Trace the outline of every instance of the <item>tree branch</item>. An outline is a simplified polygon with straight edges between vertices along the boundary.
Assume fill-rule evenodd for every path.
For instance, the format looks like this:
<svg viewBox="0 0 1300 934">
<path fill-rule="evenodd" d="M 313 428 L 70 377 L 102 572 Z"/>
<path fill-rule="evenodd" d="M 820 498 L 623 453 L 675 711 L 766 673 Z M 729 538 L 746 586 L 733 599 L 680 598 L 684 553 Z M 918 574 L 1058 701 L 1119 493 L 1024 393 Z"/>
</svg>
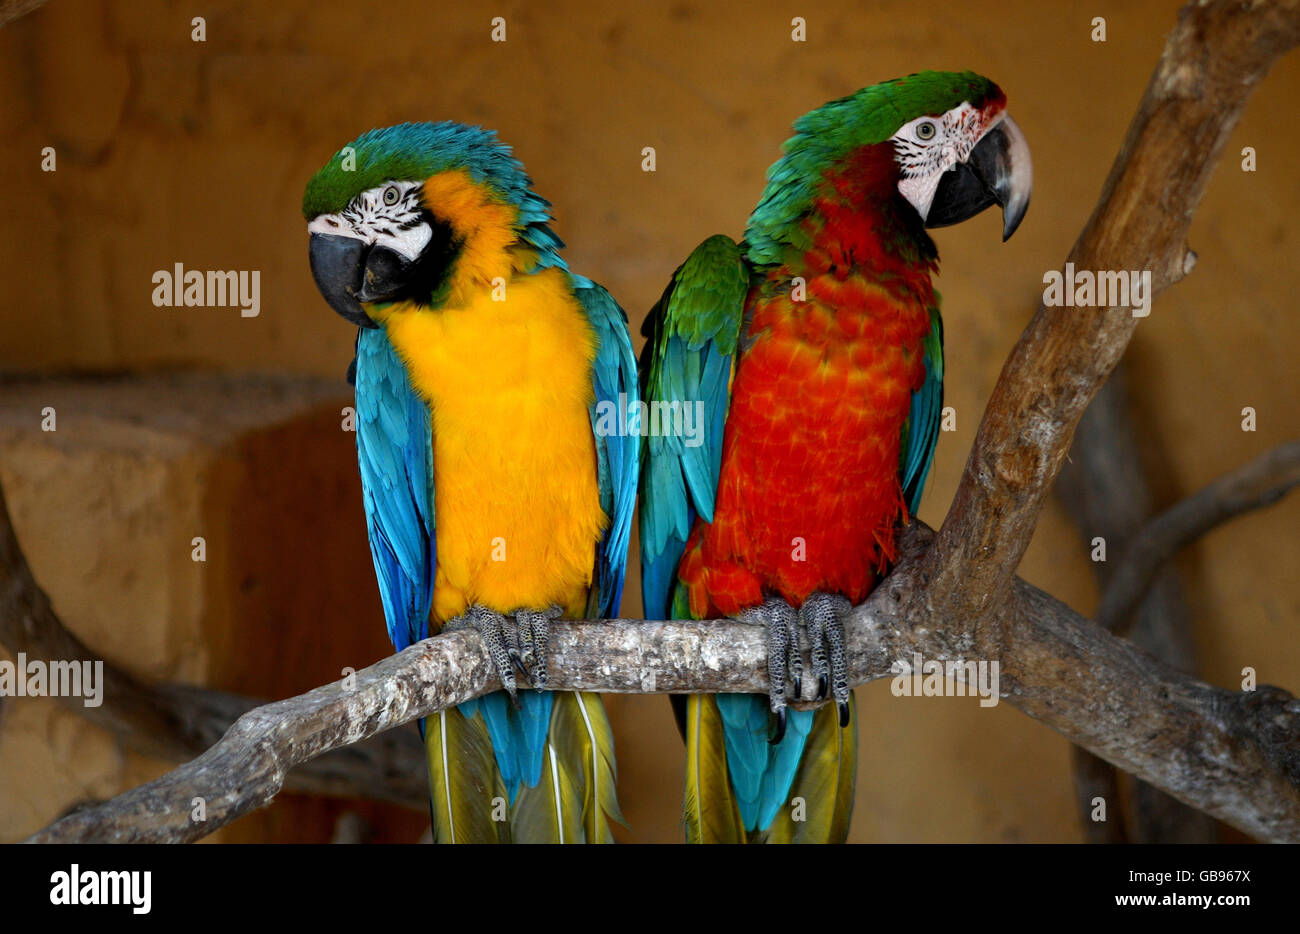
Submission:
<svg viewBox="0 0 1300 934">
<path fill-rule="evenodd" d="M 40 661 L 103 661 L 102 706 L 86 707 L 81 697 L 54 697 L 56 701 L 112 735 L 121 745 L 144 756 L 184 762 L 213 746 L 239 717 L 260 705 L 260 701 L 220 691 L 179 684 L 149 686 L 92 651 L 64 626 L 34 578 L 16 537 L 3 491 L 0 487 L 0 646 Z M 369 742 L 312 761 L 288 777 L 285 788 L 298 792 L 374 798 L 424 811 L 427 807 L 424 752 L 417 736 L 401 731 L 382 735 Z"/>
<path fill-rule="evenodd" d="M 898 660 L 911 667 L 916 653 L 927 661 L 1000 660 L 1000 697 L 1093 751 L 1185 801 L 1264 839 L 1300 841 L 1300 753 L 1293 740 L 1300 729 L 1300 702 L 1271 686 L 1247 696 L 1214 688 L 1160 664 L 1023 581 L 1016 581 L 1007 603 L 995 612 L 1005 641 L 988 645 L 959 627 L 917 630 L 906 623 L 907 606 L 924 600 L 920 569 L 932 533 L 918 523 L 904 530 L 900 566 L 849 619 L 846 636 L 851 685 L 896 675 Z M 168 774 L 103 804 L 72 813 L 31 837 L 30 842 L 183 842 L 195 840 L 272 799 L 292 768 L 323 753 L 500 688 L 478 634 L 460 631 L 432 638 L 357 673 L 353 690 L 334 684 L 248 712 L 208 753 Z M 553 623 L 549 668 L 554 689 L 622 693 L 767 692 L 764 628 L 735 621 L 647 621 L 615 620 Z M 204 799 L 206 822 L 190 820 L 196 797 Z"/>
<path fill-rule="evenodd" d="M 1270 450 L 1244 465 L 1212 482 L 1194 494 L 1182 500 L 1147 524 L 1121 553 L 1121 558 L 1103 595 L 1097 614 L 1098 623 L 1113 631 L 1123 633 L 1159 570 L 1179 550 L 1221 524 L 1243 513 L 1274 504 L 1300 483 L 1300 441 L 1293 441 Z"/>
</svg>

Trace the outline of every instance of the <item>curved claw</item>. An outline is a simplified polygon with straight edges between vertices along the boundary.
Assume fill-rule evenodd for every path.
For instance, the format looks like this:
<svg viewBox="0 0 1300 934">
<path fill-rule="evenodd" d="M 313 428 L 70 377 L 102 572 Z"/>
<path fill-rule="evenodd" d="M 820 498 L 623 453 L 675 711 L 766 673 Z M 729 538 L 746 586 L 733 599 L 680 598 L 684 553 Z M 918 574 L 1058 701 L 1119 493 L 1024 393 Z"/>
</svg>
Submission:
<svg viewBox="0 0 1300 934">
<path fill-rule="evenodd" d="M 769 745 L 776 745 L 780 744 L 784 737 L 786 731 L 787 721 L 787 708 L 783 706 L 775 712 L 775 726 L 773 734 L 769 740 Z"/>
<path fill-rule="evenodd" d="M 850 708 L 847 702 L 841 702 L 837 703 L 839 715 L 839 724 L 840 728 L 847 727 L 850 721 Z"/>
<path fill-rule="evenodd" d="M 528 677 L 529 673 L 525 665 L 524 660 L 518 651 L 510 649 L 508 653 L 515 670 L 523 676 Z"/>
<path fill-rule="evenodd" d="M 820 701 L 825 700 L 828 695 L 829 685 L 828 675 L 824 674 L 818 674 L 818 686 L 816 696 L 816 700 Z"/>
</svg>

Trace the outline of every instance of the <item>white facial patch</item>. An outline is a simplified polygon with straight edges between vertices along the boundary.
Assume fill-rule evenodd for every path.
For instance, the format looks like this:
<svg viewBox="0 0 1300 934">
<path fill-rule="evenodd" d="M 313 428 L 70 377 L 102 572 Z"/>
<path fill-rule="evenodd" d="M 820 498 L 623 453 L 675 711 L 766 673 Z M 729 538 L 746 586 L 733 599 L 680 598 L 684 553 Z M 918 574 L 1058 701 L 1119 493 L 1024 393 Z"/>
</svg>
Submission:
<svg viewBox="0 0 1300 934">
<path fill-rule="evenodd" d="M 985 114 L 966 101 L 940 116 L 923 116 L 903 125 L 891 139 L 895 148 L 895 158 L 900 167 L 899 191 L 915 208 L 923 221 L 927 218 L 932 201 L 943 174 L 966 160 L 980 139 L 1002 119 L 1001 114 L 986 125 Z"/>
<path fill-rule="evenodd" d="M 414 262 L 432 238 L 432 230 L 422 217 L 420 200 L 421 182 L 390 182 L 390 183 L 360 192 L 340 214 L 319 215 L 308 224 L 309 233 L 354 237 L 368 244 L 383 246 Z"/>
</svg>

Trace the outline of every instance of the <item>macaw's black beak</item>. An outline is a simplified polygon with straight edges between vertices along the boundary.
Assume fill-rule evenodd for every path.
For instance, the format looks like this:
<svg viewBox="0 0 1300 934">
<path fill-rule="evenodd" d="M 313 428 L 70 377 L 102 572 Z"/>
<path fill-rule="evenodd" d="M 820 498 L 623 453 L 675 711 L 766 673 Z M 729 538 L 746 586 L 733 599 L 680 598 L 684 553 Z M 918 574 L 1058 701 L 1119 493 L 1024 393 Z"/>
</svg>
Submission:
<svg viewBox="0 0 1300 934">
<path fill-rule="evenodd" d="M 366 313 L 359 299 L 365 267 L 368 245 L 355 237 L 315 233 L 310 234 L 309 257 L 312 274 L 319 290 L 329 305 L 346 320 L 362 327 L 375 328 L 376 324 Z"/>
<path fill-rule="evenodd" d="M 1024 135 L 1009 115 L 1005 116 L 979 140 L 966 162 L 961 162 L 943 175 L 935 192 L 925 223 L 928 228 L 941 227 L 962 222 L 995 203 L 1003 208 L 1003 241 L 1007 240 L 1018 227 L 1028 208 L 1032 186 L 1032 161 Z"/>
</svg>

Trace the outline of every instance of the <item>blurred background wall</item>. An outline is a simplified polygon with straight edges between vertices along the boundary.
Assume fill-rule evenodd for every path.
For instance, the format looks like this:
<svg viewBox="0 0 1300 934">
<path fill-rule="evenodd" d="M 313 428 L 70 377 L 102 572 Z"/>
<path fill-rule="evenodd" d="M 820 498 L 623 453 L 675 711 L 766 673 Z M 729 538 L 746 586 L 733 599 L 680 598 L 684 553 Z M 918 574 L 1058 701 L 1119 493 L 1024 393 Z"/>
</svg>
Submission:
<svg viewBox="0 0 1300 934">
<path fill-rule="evenodd" d="M 270 697 L 296 693 L 377 659 L 387 646 L 365 546 L 351 438 L 337 426 L 353 334 L 322 302 L 310 281 L 300 200 L 308 175 L 361 130 L 402 121 L 452 119 L 497 128 L 552 203 L 572 267 L 603 282 L 628 311 L 634 334 L 676 265 L 709 233 L 740 234 L 793 119 L 863 85 L 925 68 L 974 69 L 1000 82 L 1034 152 L 1034 201 L 1020 233 L 1004 246 L 995 212 L 935 235 L 943 260 L 948 402 L 957 409 L 957 431 L 942 435 L 921 519 L 937 526 L 947 509 L 984 403 L 1007 353 L 1090 212 L 1179 5 L 1175 0 L 1043 4 L 1034 0 L 962 3 L 832 2 L 497 3 L 143 2 L 56 0 L 0 29 L 0 253 L 6 297 L 0 312 L 0 369 L 23 375 L 0 401 L 0 472 L 35 573 L 69 624 L 106 655 L 149 677 L 184 678 Z M 1252 100 L 1191 229 L 1200 264 L 1141 324 L 1131 354 L 1132 382 L 1161 507 L 1300 431 L 1295 398 L 1297 247 L 1300 58 L 1276 68 Z M 1006 705 L 982 710 L 972 698 L 896 699 L 883 681 L 859 689 L 861 749 L 854 841 L 1078 841 L 1066 741 Z M 1298 503 L 1292 501 L 1217 530 L 1178 558 L 1195 616 L 1202 678 L 1233 688 L 1250 665 L 1263 681 L 1300 691 Z M 0 701 L 0 841 L 24 837 L 79 800 L 107 796 L 162 772 L 46 700 Z M 664 698 L 612 697 L 628 841 L 679 840 L 680 745 Z M 225 840 L 326 840 L 342 808 L 363 810 L 379 839 L 416 840 L 428 816 L 375 806 L 287 797 L 219 834 Z M 36 405 L 51 374 L 143 374 L 183 367 L 240 375 L 218 400 L 160 389 L 140 415 L 105 409 L 112 392 L 79 376 L 64 381 L 59 433 L 41 437 Z M 1021 574 L 1086 613 L 1095 601 L 1089 557 L 1058 503 L 1046 509 Z M 261 314 L 249 319 L 230 308 L 154 308 L 151 275 L 173 268 L 261 270 Z M 287 406 L 266 408 L 267 386 L 254 372 L 295 383 Z M 205 411 L 267 411 L 264 422 L 212 426 Z M 222 560 L 191 566 L 186 557 L 201 526 Z M 506 18 L 507 42 L 490 42 L 492 16 Z M 1241 171 L 1241 147 L 1256 147 L 1258 171 Z M 1241 431 L 1242 407 L 1257 409 L 1258 431 Z M 807 42 L 791 41 L 792 17 L 805 18 Z M 657 171 L 641 171 L 644 146 L 656 147 Z M 42 148 L 54 147 L 58 170 L 42 172 Z M 202 15 L 207 41 L 193 42 L 191 18 Z M 1092 41 L 1095 16 L 1106 18 L 1106 42 Z M 108 425 L 93 441 L 75 425 Z M 623 612 L 640 612 L 634 585 Z M 129 552 L 147 534 L 154 552 Z M 108 553 L 120 571 L 95 570 Z"/>
</svg>

